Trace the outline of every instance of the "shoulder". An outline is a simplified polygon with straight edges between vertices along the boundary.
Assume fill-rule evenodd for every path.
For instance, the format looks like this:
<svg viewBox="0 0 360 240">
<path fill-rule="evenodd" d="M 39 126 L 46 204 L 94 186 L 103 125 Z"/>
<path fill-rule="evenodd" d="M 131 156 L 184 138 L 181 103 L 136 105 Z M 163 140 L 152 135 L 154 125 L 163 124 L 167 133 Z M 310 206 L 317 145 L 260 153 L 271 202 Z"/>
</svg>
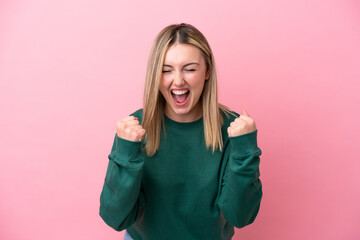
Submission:
<svg viewBox="0 0 360 240">
<path fill-rule="evenodd" d="M 143 109 L 139 109 L 137 110 L 131 114 L 130 115 L 135 117 L 138 118 L 138 119 L 140 123 L 141 124 L 142 124 L 143 114 Z"/>
<path fill-rule="evenodd" d="M 223 105 L 220 109 L 221 115 L 222 113 L 223 121 L 223 122 L 221 130 L 224 143 L 224 144 L 227 142 L 228 138 L 227 128 L 229 127 L 231 122 L 233 122 L 236 118 L 240 116 L 237 112 L 231 110 L 226 107 L 223 107 Z"/>
</svg>

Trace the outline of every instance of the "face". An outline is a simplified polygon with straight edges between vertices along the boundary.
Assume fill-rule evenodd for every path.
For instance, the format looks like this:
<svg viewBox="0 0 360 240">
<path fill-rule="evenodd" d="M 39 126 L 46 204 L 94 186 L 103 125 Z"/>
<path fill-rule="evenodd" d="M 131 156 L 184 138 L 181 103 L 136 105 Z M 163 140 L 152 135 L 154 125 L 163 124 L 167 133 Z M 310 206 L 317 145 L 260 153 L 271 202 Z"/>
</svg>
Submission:
<svg viewBox="0 0 360 240">
<path fill-rule="evenodd" d="M 175 121 L 182 122 L 191 122 L 199 119 L 202 115 L 202 107 L 199 101 L 204 87 L 205 82 L 208 77 L 206 64 L 203 56 L 201 50 L 194 46 L 193 45 L 176 43 L 169 48 L 166 53 L 165 56 L 162 75 L 160 85 L 160 91 L 166 100 L 165 113 L 168 117 Z"/>
</svg>

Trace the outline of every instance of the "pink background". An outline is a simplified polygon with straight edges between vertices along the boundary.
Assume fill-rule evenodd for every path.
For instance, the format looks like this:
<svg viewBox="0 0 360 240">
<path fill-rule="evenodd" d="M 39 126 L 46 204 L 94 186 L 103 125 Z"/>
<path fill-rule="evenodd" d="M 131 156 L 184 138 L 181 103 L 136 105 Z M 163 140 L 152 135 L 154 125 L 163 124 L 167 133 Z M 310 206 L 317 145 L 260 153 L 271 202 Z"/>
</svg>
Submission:
<svg viewBox="0 0 360 240">
<path fill-rule="evenodd" d="M 99 199 L 115 129 L 116 121 L 141 107 L 145 68 L 151 44 L 156 34 L 165 26 L 172 23 L 188 22 L 199 28 L 207 37 L 214 51 L 219 78 L 220 101 L 238 112 L 245 108 L 256 119 L 259 130 L 259 143 L 262 150 L 261 177 L 264 188 L 264 196 L 260 212 L 254 224 L 237 231 L 234 239 L 302 240 L 306 239 L 329 240 L 360 240 L 360 178 L 359 129 L 360 51 L 360 3 L 356 0 L 327 0 L 309 1 L 305 0 L 243 1 L 167 1 L 21 0 L 2 0 L 0 4 L 0 128 L 0 236 L 1 240 L 89 239 L 122 239 L 123 234 L 108 228 L 98 215 Z"/>
</svg>

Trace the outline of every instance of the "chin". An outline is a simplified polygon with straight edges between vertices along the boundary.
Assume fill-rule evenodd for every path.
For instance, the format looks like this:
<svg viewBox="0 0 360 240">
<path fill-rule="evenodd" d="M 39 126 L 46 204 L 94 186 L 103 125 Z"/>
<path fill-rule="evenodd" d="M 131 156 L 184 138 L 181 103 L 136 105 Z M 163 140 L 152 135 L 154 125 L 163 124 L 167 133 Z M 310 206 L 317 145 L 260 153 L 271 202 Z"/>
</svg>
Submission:
<svg viewBox="0 0 360 240">
<path fill-rule="evenodd" d="M 182 109 L 178 107 L 171 107 L 173 112 L 178 115 L 185 115 L 191 112 L 190 111 L 188 108 L 182 108 Z"/>
</svg>

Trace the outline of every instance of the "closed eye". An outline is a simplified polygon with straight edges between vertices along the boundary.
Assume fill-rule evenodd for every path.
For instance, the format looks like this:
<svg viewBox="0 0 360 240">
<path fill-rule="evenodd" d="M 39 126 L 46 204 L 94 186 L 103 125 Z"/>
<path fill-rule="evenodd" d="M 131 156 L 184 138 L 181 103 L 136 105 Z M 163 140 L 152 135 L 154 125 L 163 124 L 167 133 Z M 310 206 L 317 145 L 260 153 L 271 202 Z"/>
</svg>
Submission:
<svg viewBox="0 0 360 240">
<path fill-rule="evenodd" d="M 188 72 L 196 71 L 196 69 L 185 69 L 185 71 L 190 71 Z"/>
</svg>

